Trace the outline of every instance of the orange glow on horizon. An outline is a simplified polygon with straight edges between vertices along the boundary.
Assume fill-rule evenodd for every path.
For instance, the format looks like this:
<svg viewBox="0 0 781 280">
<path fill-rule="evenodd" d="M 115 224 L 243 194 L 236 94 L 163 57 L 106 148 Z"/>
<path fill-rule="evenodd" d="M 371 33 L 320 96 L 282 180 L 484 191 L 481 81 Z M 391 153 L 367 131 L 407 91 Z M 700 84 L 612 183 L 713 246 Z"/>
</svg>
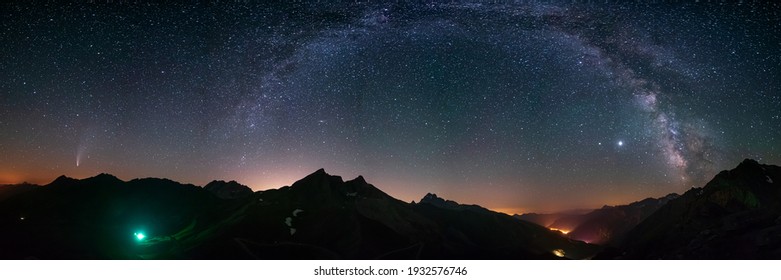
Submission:
<svg viewBox="0 0 781 280">
<path fill-rule="evenodd" d="M 502 208 L 488 208 L 488 206 L 483 206 L 485 207 L 492 211 L 503 213 L 509 215 L 521 214 L 526 213 L 526 209 L 524 208 L 500 207 Z"/>
<path fill-rule="evenodd" d="M 571 231 L 569 230 L 554 228 L 549 228 L 550 230 L 560 232 L 564 234 L 565 235 L 569 233 Z"/>
<path fill-rule="evenodd" d="M 37 184 L 42 185 L 48 183 L 56 177 L 54 177 L 48 181 L 46 176 L 30 176 L 32 175 L 23 176 L 15 173 L 0 171 L 0 185 L 10 185 L 26 183 Z"/>
<path fill-rule="evenodd" d="M 21 183 L 19 177 L 13 174 L 5 172 L 0 172 L 0 184 L 16 184 Z"/>
</svg>

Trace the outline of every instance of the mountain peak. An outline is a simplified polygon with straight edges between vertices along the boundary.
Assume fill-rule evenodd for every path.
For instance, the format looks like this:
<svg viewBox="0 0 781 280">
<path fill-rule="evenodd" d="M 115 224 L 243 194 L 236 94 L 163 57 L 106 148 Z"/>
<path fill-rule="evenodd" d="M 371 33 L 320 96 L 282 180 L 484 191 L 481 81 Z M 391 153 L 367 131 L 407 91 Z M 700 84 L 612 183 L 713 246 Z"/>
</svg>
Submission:
<svg viewBox="0 0 781 280">
<path fill-rule="evenodd" d="M 746 158 L 748 159 L 744 159 L 738 166 L 738 168 L 754 168 L 761 167 L 761 163 L 760 165 L 756 160 L 750 159 Z"/>
<path fill-rule="evenodd" d="M 212 193 L 218 197 L 224 199 L 234 199 L 249 196 L 254 192 L 250 188 L 237 182 L 233 180 L 227 182 L 220 180 L 216 180 L 211 182 L 204 186 L 204 189 Z"/>
<path fill-rule="evenodd" d="M 340 176 L 335 176 L 328 173 L 323 169 L 325 168 L 321 168 L 306 176 L 300 180 L 298 181 L 316 181 L 329 180 L 329 178 L 338 178 L 339 181 L 343 181 L 342 180 Z"/>
<path fill-rule="evenodd" d="M 435 203 L 444 202 L 445 200 L 439 197 L 435 194 L 431 193 L 427 193 L 420 201 L 420 203 Z"/>
<path fill-rule="evenodd" d="M 113 175 L 106 173 L 101 173 L 95 176 L 81 180 L 79 181 L 82 183 L 86 183 L 88 184 L 93 183 L 97 183 L 103 185 L 116 185 L 124 183 L 125 182 L 118 178 Z"/>
<path fill-rule="evenodd" d="M 719 206 L 726 207 L 728 204 L 733 206 L 737 205 L 741 205 L 752 209 L 763 205 L 781 209 L 781 193 L 777 192 L 778 184 L 778 178 L 781 177 L 781 170 L 778 166 L 761 164 L 754 160 L 750 159 L 745 159 L 735 168 L 731 170 L 726 170 L 719 173 L 701 189 L 693 189 L 689 191 L 693 193 L 697 196 L 704 195 L 707 197 L 713 197 Z"/>
<path fill-rule="evenodd" d="M 159 230 L 146 232 L 150 238 L 135 241 L 146 245 L 143 251 L 145 258 L 284 258 L 415 259 L 506 258 L 510 259 L 551 258 L 551 250 L 566 250 L 567 257 L 582 258 L 590 256 L 598 248 L 584 243 L 570 242 L 564 237 L 539 227 L 531 227 L 508 216 L 472 206 L 461 206 L 449 200 L 443 208 L 432 205 L 411 205 L 390 196 L 370 184 L 361 176 L 347 182 L 319 170 L 289 187 L 257 194 L 231 201 L 221 201 L 208 191 L 220 190 L 229 195 L 232 187 L 246 188 L 235 181 L 213 181 L 202 188 L 191 185 L 184 185 L 168 179 L 151 178 L 133 179 L 125 183 L 110 184 L 116 177 L 104 174 L 81 180 L 65 188 L 44 188 L 23 196 L 15 194 L 12 201 L 0 197 L 5 213 L 0 225 L 15 238 L 0 239 L 0 247 L 20 250 L 0 250 L 0 258 L 12 259 L 30 256 L 45 258 L 78 258 L 86 255 L 95 258 L 139 258 L 137 249 L 123 252 L 105 248 L 106 242 L 132 242 L 131 228 L 118 234 L 116 229 L 124 225 L 155 228 Z M 220 245 L 237 243 L 243 250 L 223 249 Z M 29 226 L 53 229 L 29 234 Z M 424 201 L 445 201 L 432 193 Z M 79 246 L 63 246 L 64 241 L 78 242 Z M 49 203 L 44 207 L 28 207 L 39 202 Z M 474 228 L 499 228 L 495 231 L 474 230 Z M 11 244 L 36 244 L 27 247 Z M 497 250 L 494 244 L 500 244 L 502 249 Z M 145 238 L 137 232 L 135 238 Z M 464 211 L 473 211 L 465 216 Z"/>
<path fill-rule="evenodd" d="M 781 212 L 781 193 L 779 189 L 781 179 L 781 167 L 773 165 L 761 164 L 755 160 L 745 159 L 733 169 L 720 172 L 702 188 L 692 188 L 679 197 L 671 200 L 635 227 L 624 239 L 620 258 L 679 259 L 691 259 L 706 258 L 710 259 L 729 258 L 779 258 L 779 251 L 765 253 L 767 247 L 779 245 L 764 240 L 777 240 L 769 233 L 778 227 L 778 217 Z M 730 245 L 735 243 L 739 243 L 738 248 Z"/>
<path fill-rule="evenodd" d="M 328 174 L 322 167 L 316 171 L 295 182 L 291 186 L 291 188 L 299 188 L 310 189 L 315 188 L 330 189 L 332 185 L 336 185 L 344 183 L 341 177 Z"/>
<path fill-rule="evenodd" d="M 68 177 L 64 175 L 60 175 L 54 180 L 50 183 L 46 185 L 49 186 L 59 186 L 71 184 L 78 181 L 76 179 Z"/>
<path fill-rule="evenodd" d="M 93 177 L 90 178 L 92 178 L 104 180 L 115 180 L 122 181 L 115 176 L 111 174 L 107 173 L 101 173 Z"/>
<path fill-rule="evenodd" d="M 679 197 L 680 195 L 676 193 L 670 193 L 665 196 L 660 198 L 661 199 L 674 199 Z"/>
<path fill-rule="evenodd" d="M 468 205 L 462 205 L 454 201 L 444 199 L 432 193 L 427 193 L 419 202 L 419 204 L 427 204 L 443 208 L 454 209 L 459 208 L 463 206 L 465 207 Z"/>
<path fill-rule="evenodd" d="M 366 184 L 367 184 L 366 180 L 365 179 L 362 175 L 359 175 L 359 176 L 352 180 L 353 181 L 357 183 Z"/>
</svg>

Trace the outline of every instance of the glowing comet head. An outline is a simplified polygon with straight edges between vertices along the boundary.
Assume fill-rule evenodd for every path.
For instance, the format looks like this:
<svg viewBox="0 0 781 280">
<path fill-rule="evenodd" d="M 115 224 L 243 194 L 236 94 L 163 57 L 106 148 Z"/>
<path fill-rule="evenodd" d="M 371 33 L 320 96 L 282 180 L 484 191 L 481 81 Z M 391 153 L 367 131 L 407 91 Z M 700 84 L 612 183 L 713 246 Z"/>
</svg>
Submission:
<svg viewBox="0 0 781 280">
<path fill-rule="evenodd" d="M 143 233 L 138 232 L 134 233 L 134 234 L 137 239 L 137 240 L 141 241 L 142 240 L 146 237 Z"/>
</svg>

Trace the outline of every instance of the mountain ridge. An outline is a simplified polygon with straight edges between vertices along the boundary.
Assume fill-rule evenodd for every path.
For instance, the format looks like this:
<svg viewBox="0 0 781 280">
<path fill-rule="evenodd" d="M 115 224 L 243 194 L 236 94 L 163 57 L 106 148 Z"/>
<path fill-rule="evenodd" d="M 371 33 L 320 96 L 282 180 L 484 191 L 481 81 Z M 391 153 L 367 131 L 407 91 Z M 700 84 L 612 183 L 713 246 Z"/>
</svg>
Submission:
<svg viewBox="0 0 781 280">
<path fill-rule="evenodd" d="M 585 214 L 573 213 L 563 218 L 577 220 L 578 226 L 566 233 L 549 230 L 553 224 L 539 225 L 521 218 L 536 217 L 499 213 L 477 205 L 461 204 L 428 192 L 417 202 L 408 203 L 394 198 L 368 182 L 361 175 L 349 181 L 319 169 L 288 186 L 256 192 L 234 181 L 213 181 L 202 187 L 159 178 L 143 178 L 124 181 L 105 172 L 82 180 L 59 176 L 49 184 L 0 186 L 0 248 L 0 258 L 89 259 L 553 259 L 560 258 L 585 259 L 594 257 L 604 259 L 731 259 L 781 258 L 781 167 L 746 159 L 733 169 L 720 172 L 703 187 L 690 189 L 680 196 L 676 194 L 644 199 L 626 205 L 606 206 Z M 139 241 L 134 232 L 142 232 L 147 238 Z M 606 245 L 601 247 L 577 240 Z"/>
<path fill-rule="evenodd" d="M 599 258 L 656 259 L 761 259 L 767 258 L 776 259 L 781 258 L 781 198 L 781 185 L 777 179 L 781 179 L 781 166 L 761 164 L 751 159 L 746 159 L 733 169 L 721 171 L 703 187 L 690 189 L 679 197 L 669 202 L 631 230 L 617 250 L 603 254 Z"/>
<path fill-rule="evenodd" d="M 408 203 L 394 198 L 368 182 L 362 175 L 348 181 L 319 169 L 288 186 L 255 192 L 234 181 L 214 181 L 203 187 L 179 183 L 168 179 L 146 178 L 124 181 L 105 173 L 79 180 L 61 176 L 45 186 L 11 196 L 9 202 L 0 204 L 0 226 L 7 230 L 0 232 L 0 247 L 9 248 L 0 253 L 0 258 L 91 259 L 324 259 L 335 258 L 358 259 L 529 259 L 588 258 L 596 254 L 598 247 L 570 240 L 546 229 L 475 205 L 463 205 L 431 195 L 419 203 Z M 133 232 L 143 232 L 146 239 L 138 241 Z M 492 231 L 478 230 L 491 227 Z"/>
</svg>

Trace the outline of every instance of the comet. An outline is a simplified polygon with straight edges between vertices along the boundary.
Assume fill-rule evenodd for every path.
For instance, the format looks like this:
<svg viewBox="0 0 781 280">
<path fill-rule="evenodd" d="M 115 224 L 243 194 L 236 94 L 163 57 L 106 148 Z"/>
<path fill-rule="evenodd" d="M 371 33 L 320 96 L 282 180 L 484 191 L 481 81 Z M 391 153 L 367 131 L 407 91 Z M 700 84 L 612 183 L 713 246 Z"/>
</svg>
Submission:
<svg viewBox="0 0 781 280">
<path fill-rule="evenodd" d="M 87 150 L 87 139 L 83 137 L 84 139 L 80 142 L 78 146 L 77 146 L 75 163 L 77 167 L 79 167 L 82 159 Z"/>
<path fill-rule="evenodd" d="M 83 146 L 80 146 L 78 150 L 77 150 L 75 163 L 78 168 L 80 166 L 80 162 L 83 154 L 84 149 Z"/>
</svg>

